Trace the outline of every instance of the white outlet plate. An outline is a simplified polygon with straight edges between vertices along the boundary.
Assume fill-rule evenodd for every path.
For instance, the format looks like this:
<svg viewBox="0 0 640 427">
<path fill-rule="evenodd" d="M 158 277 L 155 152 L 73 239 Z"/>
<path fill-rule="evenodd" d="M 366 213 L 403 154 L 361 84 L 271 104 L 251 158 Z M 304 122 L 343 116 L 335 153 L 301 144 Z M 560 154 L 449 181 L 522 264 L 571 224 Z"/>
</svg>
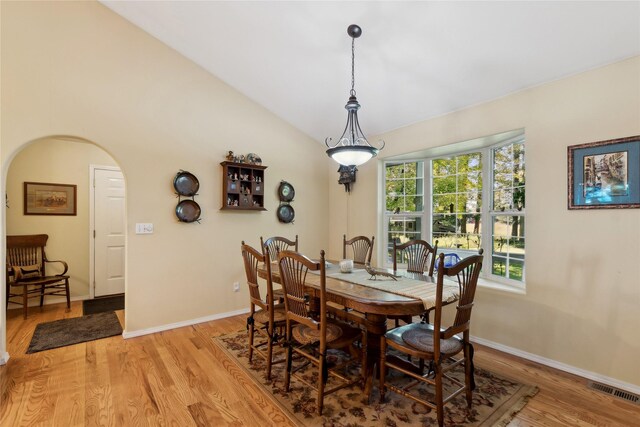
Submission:
<svg viewBox="0 0 640 427">
<path fill-rule="evenodd" d="M 136 234 L 152 234 L 154 230 L 153 223 L 136 223 Z"/>
<path fill-rule="evenodd" d="M 240 289 L 240 287 L 239 282 L 234 282 L 233 285 L 233 290 L 234 292 L 238 292 Z"/>
</svg>

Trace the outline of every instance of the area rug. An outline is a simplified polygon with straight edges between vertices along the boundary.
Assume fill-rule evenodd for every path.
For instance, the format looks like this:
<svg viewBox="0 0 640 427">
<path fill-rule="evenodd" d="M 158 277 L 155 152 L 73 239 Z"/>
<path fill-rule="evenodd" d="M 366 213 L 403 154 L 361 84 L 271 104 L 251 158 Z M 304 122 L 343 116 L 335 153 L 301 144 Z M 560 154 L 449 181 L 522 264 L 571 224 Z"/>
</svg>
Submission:
<svg viewBox="0 0 640 427">
<path fill-rule="evenodd" d="M 284 363 L 273 364 L 272 381 L 265 380 L 266 364 L 263 358 L 254 354 L 253 363 L 249 365 L 247 332 L 241 331 L 236 333 L 212 338 L 214 343 L 222 349 L 226 355 L 245 371 L 268 398 L 272 399 L 296 425 L 311 426 L 427 426 L 437 425 L 436 412 L 393 392 L 387 392 L 385 403 L 379 404 L 379 396 L 376 383 L 369 405 L 359 386 L 343 389 L 325 397 L 323 416 L 316 415 L 316 391 L 292 377 L 290 393 L 284 391 Z M 444 424 L 448 426 L 505 426 L 526 404 L 529 399 L 537 393 L 538 389 L 533 386 L 524 385 L 483 369 L 475 367 L 476 388 L 473 394 L 473 404 L 471 410 L 467 406 L 464 395 L 458 396 L 445 406 Z M 318 379 L 313 369 L 306 369 L 307 382 L 315 383 Z M 464 367 L 451 371 L 452 376 L 464 380 Z M 422 385 L 415 388 L 426 397 L 432 396 L 431 390 Z M 401 383 L 406 380 L 398 373 L 390 373 L 393 383 Z M 339 363 L 337 352 L 328 355 L 328 359 Z M 352 374 L 356 374 L 359 368 L 354 365 Z M 282 352 L 277 358 L 283 357 Z"/>
<path fill-rule="evenodd" d="M 109 337 L 122 334 L 122 328 L 118 319 L 114 312 L 106 312 L 79 317 L 66 319 L 43 323 L 37 325 L 28 349 L 26 353 L 28 354 L 75 344 Z"/>
<path fill-rule="evenodd" d="M 95 314 L 97 313 L 113 311 L 120 310 L 124 309 L 124 295 L 113 296 L 100 298 L 90 299 L 83 301 L 83 315 Z"/>
</svg>

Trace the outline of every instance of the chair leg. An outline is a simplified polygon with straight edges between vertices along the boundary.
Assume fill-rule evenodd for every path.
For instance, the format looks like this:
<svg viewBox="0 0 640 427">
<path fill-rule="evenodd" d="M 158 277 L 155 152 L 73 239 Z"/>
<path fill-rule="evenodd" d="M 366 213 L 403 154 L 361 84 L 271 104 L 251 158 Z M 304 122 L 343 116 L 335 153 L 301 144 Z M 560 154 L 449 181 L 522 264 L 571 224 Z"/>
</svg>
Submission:
<svg viewBox="0 0 640 427">
<path fill-rule="evenodd" d="M 44 306 L 43 305 L 44 299 L 44 295 L 45 285 L 41 285 L 40 288 L 40 307 Z"/>
<path fill-rule="evenodd" d="M 267 380 L 271 379 L 272 362 L 273 348 L 273 328 L 274 327 L 270 326 L 271 331 L 268 338 L 267 347 L 267 372 L 266 376 Z"/>
<path fill-rule="evenodd" d="M 363 391 L 366 387 L 367 382 L 368 362 L 368 349 L 367 332 L 362 330 L 361 344 L 362 360 L 361 364 L 362 368 L 361 371 L 363 382 Z"/>
<path fill-rule="evenodd" d="M 439 427 L 442 427 L 444 424 L 444 416 L 443 412 L 444 410 L 443 399 L 443 395 L 442 368 L 439 360 L 435 365 L 436 374 L 435 377 L 435 400 L 437 412 L 437 419 Z"/>
<path fill-rule="evenodd" d="M 69 283 L 69 279 L 65 279 L 66 300 L 67 304 L 67 309 L 70 310 L 70 296 Z"/>
<path fill-rule="evenodd" d="M 285 382 L 285 391 L 289 392 L 290 386 L 290 379 L 292 367 L 292 349 L 291 345 L 292 345 L 289 339 L 287 339 L 287 350 L 286 359 Z M 290 335 L 288 332 L 287 334 L 288 338 Z"/>
<path fill-rule="evenodd" d="M 380 340 L 380 359 L 379 363 L 380 367 L 379 379 L 379 383 L 380 403 L 384 403 L 385 388 L 386 366 L 386 348 L 387 346 L 386 339 L 383 335 Z"/>
<path fill-rule="evenodd" d="M 249 361 L 251 364 L 254 350 L 254 338 L 255 328 L 254 323 L 255 322 L 251 321 L 249 327 Z"/>
<path fill-rule="evenodd" d="M 319 415 L 322 415 L 323 406 L 324 390 L 325 383 L 326 381 L 325 376 L 323 373 L 326 368 L 325 363 L 326 365 L 325 355 L 320 353 L 319 360 L 319 371 L 318 380 L 317 403 L 317 410 Z"/>
<path fill-rule="evenodd" d="M 23 318 L 26 319 L 27 319 L 28 299 L 27 288 L 27 284 L 23 285 Z"/>
</svg>

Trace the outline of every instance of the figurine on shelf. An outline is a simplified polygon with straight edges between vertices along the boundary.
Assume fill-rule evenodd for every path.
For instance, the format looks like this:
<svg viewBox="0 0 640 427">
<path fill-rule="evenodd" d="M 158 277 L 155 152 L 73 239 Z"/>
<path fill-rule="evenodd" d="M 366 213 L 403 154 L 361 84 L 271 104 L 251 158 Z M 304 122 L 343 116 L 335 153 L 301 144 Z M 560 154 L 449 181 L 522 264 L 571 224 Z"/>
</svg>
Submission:
<svg viewBox="0 0 640 427">
<path fill-rule="evenodd" d="M 234 173 L 234 175 L 233 180 L 236 181 L 238 180 L 238 173 Z"/>
<path fill-rule="evenodd" d="M 251 190 L 247 187 L 245 190 L 245 194 L 249 195 L 251 194 Z"/>
<path fill-rule="evenodd" d="M 235 159 L 233 151 L 229 151 L 226 157 L 226 160 L 232 162 L 234 162 Z"/>
</svg>

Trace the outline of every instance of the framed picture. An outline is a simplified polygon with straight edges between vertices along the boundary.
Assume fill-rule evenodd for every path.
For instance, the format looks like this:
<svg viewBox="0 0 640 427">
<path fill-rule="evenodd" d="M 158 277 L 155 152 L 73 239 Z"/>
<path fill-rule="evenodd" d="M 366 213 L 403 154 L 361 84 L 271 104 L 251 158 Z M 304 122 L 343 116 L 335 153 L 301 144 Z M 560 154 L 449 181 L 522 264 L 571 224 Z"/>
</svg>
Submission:
<svg viewBox="0 0 640 427">
<path fill-rule="evenodd" d="M 568 147 L 568 209 L 640 208 L 640 136 L 636 136 L 576 145 Z"/>
<path fill-rule="evenodd" d="M 76 207 L 77 185 L 72 185 L 48 183 L 24 182 L 24 215 L 77 215 Z"/>
</svg>

